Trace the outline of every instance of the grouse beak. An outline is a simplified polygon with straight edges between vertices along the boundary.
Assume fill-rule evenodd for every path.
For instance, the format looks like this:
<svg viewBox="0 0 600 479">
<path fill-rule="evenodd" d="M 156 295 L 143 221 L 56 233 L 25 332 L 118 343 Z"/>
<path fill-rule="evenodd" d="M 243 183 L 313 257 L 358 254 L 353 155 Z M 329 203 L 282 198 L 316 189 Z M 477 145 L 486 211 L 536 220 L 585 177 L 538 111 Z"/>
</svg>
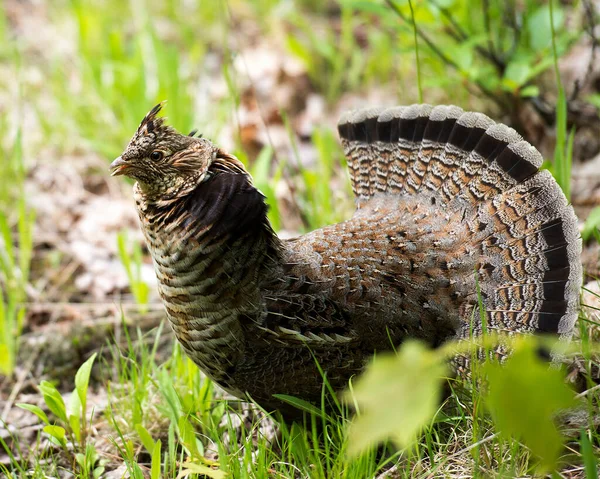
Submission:
<svg viewBox="0 0 600 479">
<path fill-rule="evenodd" d="M 122 175 L 124 174 L 126 169 L 130 166 L 125 160 L 123 160 L 121 156 L 119 156 L 110 164 L 111 176 L 117 176 Z"/>
</svg>

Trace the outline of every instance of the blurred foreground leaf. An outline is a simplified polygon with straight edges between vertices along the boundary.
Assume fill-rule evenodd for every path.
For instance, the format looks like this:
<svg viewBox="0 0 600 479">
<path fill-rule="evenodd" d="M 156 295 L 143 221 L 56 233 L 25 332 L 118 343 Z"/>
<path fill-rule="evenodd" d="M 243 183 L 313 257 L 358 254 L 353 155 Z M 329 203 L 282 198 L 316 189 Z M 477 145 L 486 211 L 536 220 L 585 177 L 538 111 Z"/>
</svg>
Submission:
<svg viewBox="0 0 600 479">
<path fill-rule="evenodd" d="M 489 381 L 486 403 L 498 428 L 502 434 L 515 437 L 524 442 L 541 461 L 541 467 L 545 470 L 553 469 L 561 451 L 563 439 L 556 427 L 553 419 L 557 412 L 572 405 L 574 401 L 574 393 L 565 383 L 563 375 L 560 370 L 552 369 L 547 361 L 542 360 L 537 352 L 536 344 L 532 338 L 523 338 L 515 343 L 515 350 L 505 364 L 488 363 L 484 369 Z"/>
<path fill-rule="evenodd" d="M 427 349 L 425 345 L 415 341 L 407 341 L 402 346 L 398 354 L 377 357 L 358 380 L 352 394 L 346 393 L 346 400 L 351 403 L 353 398 L 362 410 L 350 427 L 349 454 L 355 455 L 382 440 L 390 438 L 401 447 L 406 447 L 411 444 L 424 426 L 430 422 L 439 405 L 442 382 L 446 376 L 447 368 L 443 357 L 435 351 Z"/>
</svg>

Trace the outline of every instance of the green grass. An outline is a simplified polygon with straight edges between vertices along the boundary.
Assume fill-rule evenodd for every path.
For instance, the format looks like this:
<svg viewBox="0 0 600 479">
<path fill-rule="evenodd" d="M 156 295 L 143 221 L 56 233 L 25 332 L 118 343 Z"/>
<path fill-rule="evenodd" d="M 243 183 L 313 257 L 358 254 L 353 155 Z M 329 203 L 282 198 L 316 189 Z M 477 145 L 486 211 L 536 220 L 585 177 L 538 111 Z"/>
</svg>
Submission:
<svg viewBox="0 0 600 479">
<path fill-rule="evenodd" d="M 245 43 L 245 21 L 257 28 L 261 39 L 303 63 L 313 91 L 322 95 L 333 110 L 344 93 L 362 94 L 382 88 L 389 93 L 388 104 L 438 99 L 470 105 L 467 88 L 493 90 L 501 98 L 524 98 L 536 93 L 538 76 L 555 63 L 575 37 L 559 25 L 566 11 L 553 2 L 554 23 L 546 18 L 548 6 L 532 0 L 523 3 L 524 34 L 514 49 L 501 29 L 503 14 L 501 2 L 491 2 L 487 31 L 480 1 L 456 3 L 450 10 L 465 28 L 468 39 L 460 42 L 448 38 L 449 22 L 440 2 L 397 2 L 399 11 L 408 21 L 394 15 L 384 2 L 342 1 L 333 12 L 323 1 L 190 2 L 186 10 L 176 1 L 75 0 L 47 3 L 47 20 L 57 31 L 74 32 L 72 50 L 63 51 L 48 44 L 45 55 L 35 56 L 11 34 L 4 13 L 0 14 L 0 57 L 11 73 L 0 78 L 2 92 L 15 92 L 6 114 L 0 113 L 2 168 L 0 176 L 0 373 L 10 376 L 16 367 L 28 286 L 40 279 L 29 272 L 35 244 L 33 229 L 35 215 L 26 203 L 25 181 L 32 162 L 99 155 L 108 162 L 120 153 L 148 109 L 166 98 L 170 124 L 185 132 L 197 127 L 212 139 L 236 119 L 236 109 L 244 102 L 243 77 L 232 63 Z M 158 361 L 160 342 L 168 325 L 147 333 L 129 326 L 123 317 L 124 341 L 112 341 L 96 363 L 102 383 L 88 386 L 92 358 L 71 381 L 76 390 L 70 397 L 50 383 L 39 384 L 47 409 L 24 406 L 45 425 L 34 448 L 0 436 L 0 448 L 9 453 L 10 464 L 0 465 L 0 472 L 9 477 L 51 477 L 66 469 L 79 478 L 95 477 L 111 464 L 124 463 L 131 477 L 176 478 L 198 473 L 210 477 L 270 478 L 274 477 L 355 478 L 373 477 L 397 462 L 400 477 L 415 478 L 436 476 L 517 477 L 536 474 L 535 435 L 518 430 L 511 436 L 499 433 L 497 425 L 515 418 L 501 417 L 484 389 L 468 381 L 452 381 L 448 398 L 423 412 L 414 431 L 400 421 L 406 435 L 380 434 L 376 439 L 393 439 L 376 449 L 373 440 L 358 444 L 355 427 L 364 427 L 363 441 L 374 428 L 359 421 L 369 420 L 366 409 L 351 428 L 347 413 L 331 419 L 320 413 L 309 418 L 305 428 L 283 426 L 272 444 L 261 433 L 258 419 L 240 431 L 235 420 L 236 403 L 215 397 L 215 388 L 183 354 L 176 344 L 166 362 Z M 289 112 L 281 111 L 290 140 L 290 157 L 277 156 L 272 145 L 265 145 L 255 158 L 244 154 L 240 138 L 234 133 L 235 151 L 248 166 L 258 187 L 271 200 L 270 218 L 276 230 L 290 227 L 306 231 L 347 218 L 353 208 L 343 157 L 331 125 L 325 119 L 309 140 L 317 157 L 314 166 L 303 167 Z M 566 477 L 564 465 L 582 469 L 588 477 L 596 477 L 600 437 L 591 419 L 598 413 L 598 390 L 592 390 L 580 398 L 591 420 L 561 442 L 559 463 L 548 468 L 555 477 Z M 566 96 L 560 87 L 556 126 L 557 146 L 553 171 L 568 197 L 573 134 L 566 131 Z M 121 234 L 118 241 L 120 257 L 126 269 L 135 301 L 144 309 L 149 293 L 139 274 L 143 251 Z M 592 367 L 599 326 L 587 309 L 582 312 L 579 348 L 588 372 Z M 506 69 L 500 73 L 479 57 L 478 48 L 491 41 L 510 56 Z M 109 407 L 98 415 L 87 402 L 88 389 L 106 389 Z M 417 32 L 425 32 L 457 65 L 453 73 Z M 281 184 L 294 193 L 292 209 L 300 221 L 289 221 L 290 206 L 276 198 Z M 228 94 L 210 102 L 206 82 L 223 81 Z M 584 240 L 597 240 L 598 212 L 585 224 Z M 22 123 L 24 110 L 32 112 L 41 133 L 33 136 Z M 43 87 L 23 74 L 35 67 L 44 75 Z M 111 453 L 99 448 L 96 428 L 111 441 Z M 361 407 L 365 392 L 356 382 L 352 401 Z M 418 392 L 397 385 L 405 402 L 415 398 Z M 374 384 L 365 393 L 378 393 Z M 41 446 L 49 439 L 55 448 Z M 416 78 L 415 57 L 421 74 Z"/>
<path fill-rule="evenodd" d="M 22 158 L 22 136 L 19 128 L 9 151 L 4 150 L 4 173 L 0 182 L 0 243 L 0 281 L 3 286 L 0 296 L 0 374 L 11 375 L 14 369 L 18 350 L 18 341 L 23 325 L 23 319 L 26 311 L 23 305 L 26 299 L 26 287 L 29 280 L 30 265 L 33 245 L 33 229 L 35 214 L 27 204 L 24 188 L 25 169 Z"/>
<path fill-rule="evenodd" d="M 141 313 L 146 313 L 148 309 L 149 286 L 143 281 L 141 273 L 142 257 L 142 251 L 140 246 L 137 242 L 132 244 L 128 240 L 127 231 L 123 230 L 117 234 L 117 240 L 119 257 L 126 271 L 129 282 L 129 286 Z M 131 244 L 131 251 L 128 249 Z"/>
</svg>

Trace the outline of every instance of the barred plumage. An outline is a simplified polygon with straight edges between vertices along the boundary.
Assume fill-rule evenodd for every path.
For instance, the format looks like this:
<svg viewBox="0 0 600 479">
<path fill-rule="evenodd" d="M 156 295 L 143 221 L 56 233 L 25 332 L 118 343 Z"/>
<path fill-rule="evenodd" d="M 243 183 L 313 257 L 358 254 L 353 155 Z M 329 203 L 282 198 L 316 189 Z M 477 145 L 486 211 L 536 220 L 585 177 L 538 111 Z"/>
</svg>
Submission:
<svg viewBox="0 0 600 479">
<path fill-rule="evenodd" d="M 281 393 L 319 402 L 323 381 L 314 360 L 318 361 L 335 389 L 343 388 L 375 351 L 389 350 L 411 336 L 436 345 L 447 339 L 480 331 L 476 278 L 480 285 L 489 328 L 507 332 L 550 332 L 569 337 L 576 319 L 582 274 L 579 256 L 581 247 L 575 215 L 550 173 L 538 170 L 542 161 L 540 154 L 513 130 L 478 113 L 464 112 L 456 106 L 415 106 L 361 110 L 344 115 L 338 126 L 357 200 L 357 212 L 346 222 L 326 227 L 289 241 L 281 241 L 270 228 L 264 197 L 253 186 L 241 163 L 204 139 L 180 135 L 157 118 L 160 105 L 148 114 L 122 156 L 113 162 L 114 174 L 126 174 L 137 180 L 135 194 L 142 228 L 152 255 L 168 317 L 185 351 L 212 379 L 237 396 L 249 395 L 267 408 L 287 408 L 271 395 Z"/>
</svg>

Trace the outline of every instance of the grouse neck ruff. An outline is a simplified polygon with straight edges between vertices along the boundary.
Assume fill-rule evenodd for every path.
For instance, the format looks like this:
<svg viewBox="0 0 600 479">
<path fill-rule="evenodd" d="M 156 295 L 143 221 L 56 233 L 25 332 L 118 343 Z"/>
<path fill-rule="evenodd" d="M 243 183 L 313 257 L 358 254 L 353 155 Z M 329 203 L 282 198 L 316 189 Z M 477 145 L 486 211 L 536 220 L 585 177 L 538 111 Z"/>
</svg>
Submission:
<svg viewBox="0 0 600 479">
<path fill-rule="evenodd" d="M 466 112 L 455 106 L 414 105 L 406 107 L 364 109 L 344 114 L 337 127 L 347 159 L 357 208 L 351 219 L 287 241 L 279 240 L 267 221 L 265 200 L 240 162 L 205 139 L 182 135 L 164 123 L 158 104 L 145 118 L 122 155 L 112 164 L 113 174 L 125 174 L 137 180 L 134 193 L 141 224 L 155 267 L 167 315 L 185 351 L 207 375 L 235 396 L 250 397 L 267 409 L 279 409 L 291 418 L 298 413 L 272 395 L 287 394 L 320 404 L 324 373 L 333 388 L 341 391 L 376 351 L 390 350 L 407 338 L 421 338 L 434 346 L 450 338 L 464 338 L 481 333 L 479 299 L 484 306 L 488 330 L 511 333 L 553 333 L 568 338 L 577 319 L 582 271 L 580 261 L 581 242 L 574 212 L 550 173 L 540 170 L 542 155 L 513 130 L 479 113 Z M 478 299 L 476 278 L 482 295 Z"/>
<path fill-rule="evenodd" d="M 210 377 L 234 394 L 241 396 L 242 392 L 229 385 L 228 373 L 240 360 L 239 340 L 244 336 L 240 326 L 240 316 L 254 321 L 260 314 L 260 278 L 265 276 L 265 271 L 278 255 L 278 242 L 268 223 L 264 198 L 250 183 L 248 175 L 218 171 L 208 175 L 196 185 L 165 203 L 160 198 L 148 197 L 138 183 L 133 190 L 136 204 L 148 248 L 154 261 L 160 294 L 166 309 L 167 315 L 179 341 L 186 352 Z"/>
</svg>

